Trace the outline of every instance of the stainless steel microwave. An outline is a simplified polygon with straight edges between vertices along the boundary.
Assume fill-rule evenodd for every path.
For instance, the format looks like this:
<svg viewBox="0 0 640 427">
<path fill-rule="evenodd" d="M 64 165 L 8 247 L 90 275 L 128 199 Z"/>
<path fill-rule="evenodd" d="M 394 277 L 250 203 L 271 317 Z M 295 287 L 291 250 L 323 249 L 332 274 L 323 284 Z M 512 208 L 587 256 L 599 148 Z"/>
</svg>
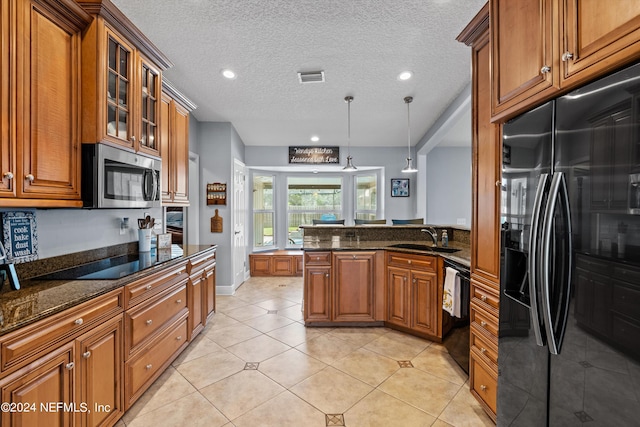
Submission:
<svg viewBox="0 0 640 427">
<path fill-rule="evenodd" d="M 87 208 L 152 208 L 161 206 L 160 180 L 161 160 L 131 152 L 126 150 L 103 144 L 82 144 L 82 190 L 83 206 Z"/>
</svg>

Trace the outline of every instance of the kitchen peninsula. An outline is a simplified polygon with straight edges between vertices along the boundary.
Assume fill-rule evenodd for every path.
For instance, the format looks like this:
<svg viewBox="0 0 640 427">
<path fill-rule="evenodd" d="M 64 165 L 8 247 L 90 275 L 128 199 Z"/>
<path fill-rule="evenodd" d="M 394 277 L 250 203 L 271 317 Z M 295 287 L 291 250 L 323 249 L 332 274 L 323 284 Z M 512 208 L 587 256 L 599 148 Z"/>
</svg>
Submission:
<svg viewBox="0 0 640 427">
<path fill-rule="evenodd" d="M 304 254 L 304 318 L 306 326 L 378 326 L 383 324 L 406 332 L 440 342 L 453 325 L 453 320 L 450 315 L 442 310 L 444 270 L 442 259 L 446 258 L 464 266 L 469 266 L 469 231 L 458 228 L 437 226 L 438 241 L 441 241 L 442 231 L 446 230 L 450 240 L 447 247 L 432 247 L 432 238 L 423 230 L 431 227 L 427 225 L 387 226 L 382 225 L 348 226 L 317 225 L 300 227 L 304 230 L 303 250 Z"/>
</svg>

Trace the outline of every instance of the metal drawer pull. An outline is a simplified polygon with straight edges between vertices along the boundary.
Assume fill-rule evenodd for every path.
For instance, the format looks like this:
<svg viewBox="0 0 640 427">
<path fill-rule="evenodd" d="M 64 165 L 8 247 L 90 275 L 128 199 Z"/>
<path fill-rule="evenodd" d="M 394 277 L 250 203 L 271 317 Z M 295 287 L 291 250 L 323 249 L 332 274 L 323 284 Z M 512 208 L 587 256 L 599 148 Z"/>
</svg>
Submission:
<svg viewBox="0 0 640 427">
<path fill-rule="evenodd" d="M 408 260 L 408 264 L 412 264 L 412 260 Z"/>
<path fill-rule="evenodd" d="M 150 290 L 152 287 L 152 285 L 147 285 L 146 288 L 146 290 Z"/>
<path fill-rule="evenodd" d="M 148 325 L 151 325 L 152 323 L 152 319 L 150 319 L 146 321 L 147 326 Z"/>
<path fill-rule="evenodd" d="M 180 341 L 182 338 L 182 336 L 178 336 L 177 335 L 176 340 Z"/>
<path fill-rule="evenodd" d="M 149 364 L 144 367 L 148 370 L 152 368 L 152 364 Z"/>
<path fill-rule="evenodd" d="M 484 302 L 486 302 L 487 298 L 486 295 L 483 295 L 479 298 Z"/>
<path fill-rule="evenodd" d="M 481 326 L 486 327 L 487 325 L 488 324 L 484 321 L 482 321 L 480 322 Z"/>
<path fill-rule="evenodd" d="M 480 388 L 482 391 L 486 391 L 487 390 L 487 386 L 485 385 L 481 385 Z"/>
<path fill-rule="evenodd" d="M 482 354 L 486 353 L 487 349 L 486 351 L 486 348 L 483 347 L 480 349 L 481 353 L 484 353 Z"/>
<path fill-rule="evenodd" d="M 33 182 L 35 179 L 34 175 L 32 174 L 27 174 L 25 177 L 28 181 Z"/>
<path fill-rule="evenodd" d="M 83 323 L 83 319 L 81 318 L 76 319 L 74 322 L 76 325 L 82 325 Z"/>
<path fill-rule="evenodd" d="M 71 362 L 67 364 L 66 363 L 65 367 L 68 371 L 69 370 L 73 369 L 75 365 L 74 362 Z"/>
<path fill-rule="evenodd" d="M 180 299 L 176 300 L 176 304 L 177 302 L 178 304 L 182 302 L 182 301 L 183 300 Z"/>
<path fill-rule="evenodd" d="M 83 352 L 82 357 L 86 359 L 90 357 L 91 356 L 91 352 L 89 351 L 88 351 L 84 353 Z"/>
</svg>

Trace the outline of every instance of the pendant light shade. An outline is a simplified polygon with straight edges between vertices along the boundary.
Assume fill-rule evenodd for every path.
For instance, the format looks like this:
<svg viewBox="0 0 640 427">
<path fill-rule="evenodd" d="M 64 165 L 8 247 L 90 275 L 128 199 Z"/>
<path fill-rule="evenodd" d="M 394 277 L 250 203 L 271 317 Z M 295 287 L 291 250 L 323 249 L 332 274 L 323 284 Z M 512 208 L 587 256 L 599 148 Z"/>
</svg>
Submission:
<svg viewBox="0 0 640 427">
<path fill-rule="evenodd" d="M 414 173 L 419 171 L 413 167 L 411 155 L 411 140 L 410 117 L 410 113 L 409 104 L 413 101 L 413 97 L 408 96 L 403 99 L 407 106 L 407 116 L 408 138 L 408 156 L 406 159 L 406 165 L 404 169 L 402 169 L 402 173 Z"/>
<path fill-rule="evenodd" d="M 342 170 L 349 172 L 357 170 L 357 168 L 353 165 L 352 158 L 350 154 L 350 105 L 353 100 L 353 96 L 346 96 L 344 99 L 348 106 L 348 144 L 347 161 L 346 166 Z"/>
</svg>

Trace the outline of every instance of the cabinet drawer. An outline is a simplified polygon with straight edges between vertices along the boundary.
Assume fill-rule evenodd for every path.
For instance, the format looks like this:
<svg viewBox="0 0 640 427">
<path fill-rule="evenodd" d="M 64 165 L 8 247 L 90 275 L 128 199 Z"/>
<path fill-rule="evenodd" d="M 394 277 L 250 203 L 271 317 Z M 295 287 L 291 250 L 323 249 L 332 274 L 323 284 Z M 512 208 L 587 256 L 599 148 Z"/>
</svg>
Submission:
<svg viewBox="0 0 640 427">
<path fill-rule="evenodd" d="M 211 252 L 208 251 L 203 254 L 190 258 L 187 264 L 186 270 L 189 275 L 193 275 L 197 273 L 202 270 L 213 262 L 215 262 L 216 253 L 215 251 Z"/>
<path fill-rule="evenodd" d="M 187 296 L 186 279 L 185 282 L 157 296 L 147 303 L 126 312 L 125 317 L 126 326 L 127 330 L 125 334 L 128 353 L 130 354 L 142 343 L 149 338 L 157 331 L 163 328 L 168 321 L 187 312 Z"/>
<path fill-rule="evenodd" d="M 625 316 L 620 315 L 614 312 L 612 316 L 612 327 L 613 325 L 612 337 L 616 342 L 633 351 L 636 356 L 640 355 L 640 322 L 635 321 Z"/>
<path fill-rule="evenodd" d="M 485 331 L 491 335 L 498 337 L 498 327 L 497 318 L 478 307 L 475 303 L 472 303 L 470 307 L 470 320 L 471 324 Z"/>
<path fill-rule="evenodd" d="M 499 297 L 493 293 L 482 287 L 477 285 L 474 281 L 471 284 L 471 299 L 476 303 L 481 306 L 486 305 L 485 309 L 489 308 L 490 309 L 499 310 Z"/>
<path fill-rule="evenodd" d="M 498 354 L 497 345 L 485 336 L 483 334 L 475 325 L 471 327 L 470 340 L 470 348 L 475 351 L 477 351 L 480 355 L 484 357 L 490 362 L 497 366 Z"/>
<path fill-rule="evenodd" d="M 613 274 L 616 279 L 632 283 L 640 283 L 640 271 L 622 266 L 615 265 L 614 268 L 614 272 Z"/>
<path fill-rule="evenodd" d="M 305 252 L 305 265 L 331 265 L 331 252 L 317 252 Z"/>
<path fill-rule="evenodd" d="M 130 284 L 125 287 L 125 297 L 126 303 L 125 307 L 129 308 L 139 303 L 144 301 L 148 298 L 186 278 L 186 261 L 173 267 L 164 269 L 149 276 L 145 277 Z"/>
<path fill-rule="evenodd" d="M 576 267 L 591 271 L 594 271 L 603 274 L 607 274 L 609 271 L 610 263 L 608 262 L 598 260 L 594 258 L 577 255 L 576 258 Z"/>
<path fill-rule="evenodd" d="M 484 364 L 478 359 L 476 354 L 471 353 L 470 362 L 470 374 L 471 388 L 475 394 L 481 398 L 494 414 L 496 413 L 497 385 L 497 379 L 494 373 Z"/>
<path fill-rule="evenodd" d="M 123 294 L 122 289 L 118 289 L 55 315 L 42 320 L 13 332 L 2 338 L 1 351 L 2 371 L 19 364 L 25 363 L 36 357 L 41 350 L 49 350 L 58 344 L 71 339 L 87 328 L 98 323 L 102 320 L 115 316 L 123 311 Z"/>
<path fill-rule="evenodd" d="M 613 281 L 613 310 L 614 310 L 632 317 L 640 321 L 640 314 L 637 309 L 640 305 L 640 287 L 628 286 L 621 282 Z"/>
<path fill-rule="evenodd" d="M 126 363 L 125 368 L 125 377 L 126 396 L 127 408 L 144 391 L 143 387 L 165 368 L 174 355 L 187 345 L 187 316 L 184 315 L 164 332 L 150 346 Z"/>
<path fill-rule="evenodd" d="M 408 268 L 416 270 L 435 272 L 437 267 L 437 257 L 430 256 L 408 255 L 403 253 L 387 252 L 387 265 Z"/>
</svg>

